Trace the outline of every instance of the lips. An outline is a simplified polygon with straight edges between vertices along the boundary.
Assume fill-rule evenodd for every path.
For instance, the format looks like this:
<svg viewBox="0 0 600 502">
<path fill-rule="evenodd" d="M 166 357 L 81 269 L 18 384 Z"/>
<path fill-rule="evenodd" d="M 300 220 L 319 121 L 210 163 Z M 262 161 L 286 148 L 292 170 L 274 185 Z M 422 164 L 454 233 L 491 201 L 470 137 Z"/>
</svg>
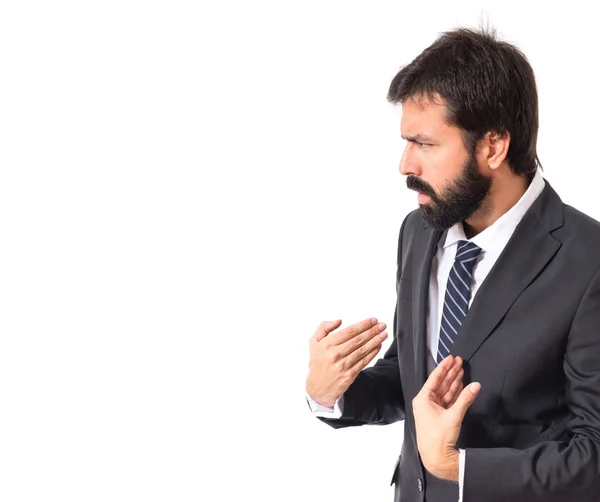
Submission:
<svg viewBox="0 0 600 502">
<path fill-rule="evenodd" d="M 419 192 L 418 195 L 418 203 L 420 204 L 424 204 L 428 203 L 431 199 L 430 196 L 427 195 L 423 193 Z"/>
</svg>

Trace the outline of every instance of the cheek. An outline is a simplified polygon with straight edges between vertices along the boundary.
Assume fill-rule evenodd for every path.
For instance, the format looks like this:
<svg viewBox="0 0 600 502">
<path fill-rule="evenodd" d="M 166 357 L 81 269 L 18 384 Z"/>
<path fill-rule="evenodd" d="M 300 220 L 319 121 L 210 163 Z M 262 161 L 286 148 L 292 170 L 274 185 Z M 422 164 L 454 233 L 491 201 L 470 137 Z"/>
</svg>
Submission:
<svg viewBox="0 0 600 502">
<path fill-rule="evenodd" d="M 455 160 L 447 156 L 440 155 L 436 158 L 429 158 L 424 164 L 423 174 L 422 178 L 434 191 L 438 199 L 443 200 L 448 189 L 449 189 L 462 173 L 462 166 L 457 166 Z"/>
<path fill-rule="evenodd" d="M 463 173 L 465 163 L 467 159 L 460 155 L 440 149 L 439 151 L 430 153 L 428 160 L 427 158 L 432 180 L 435 180 L 436 187 L 444 187 L 458 178 Z"/>
<path fill-rule="evenodd" d="M 443 187 L 452 174 L 450 160 L 447 155 L 433 151 L 429 151 L 422 154 L 423 177 L 437 193 L 441 187 Z"/>
</svg>

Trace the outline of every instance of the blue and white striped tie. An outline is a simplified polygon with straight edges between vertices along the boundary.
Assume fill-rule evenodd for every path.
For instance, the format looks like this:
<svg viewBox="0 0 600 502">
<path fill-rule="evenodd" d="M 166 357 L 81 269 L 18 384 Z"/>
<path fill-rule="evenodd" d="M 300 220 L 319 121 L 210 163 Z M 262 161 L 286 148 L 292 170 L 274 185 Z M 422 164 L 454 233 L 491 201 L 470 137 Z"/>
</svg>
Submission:
<svg viewBox="0 0 600 502">
<path fill-rule="evenodd" d="M 454 264 L 450 272 L 446 288 L 445 298 L 442 316 L 438 348 L 437 359 L 438 364 L 449 354 L 458 332 L 467 314 L 469 304 L 471 280 L 474 266 L 481 252 L 481 248 L 469 241 L 459 240 Z"/>
</svg>

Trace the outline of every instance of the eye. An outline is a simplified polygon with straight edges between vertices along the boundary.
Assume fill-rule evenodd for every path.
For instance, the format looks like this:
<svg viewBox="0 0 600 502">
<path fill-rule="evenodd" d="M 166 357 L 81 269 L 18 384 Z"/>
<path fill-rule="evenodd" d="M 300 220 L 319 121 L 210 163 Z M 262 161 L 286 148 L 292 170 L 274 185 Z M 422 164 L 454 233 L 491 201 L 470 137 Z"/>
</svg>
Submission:
<svg viewBox="0 0 600 502">
<path fill-rule="evenodd" d="M 426 143 L 418 143 L 419 147 L 423 149 L 427 148 L 433 145 Z"/>
</svg>

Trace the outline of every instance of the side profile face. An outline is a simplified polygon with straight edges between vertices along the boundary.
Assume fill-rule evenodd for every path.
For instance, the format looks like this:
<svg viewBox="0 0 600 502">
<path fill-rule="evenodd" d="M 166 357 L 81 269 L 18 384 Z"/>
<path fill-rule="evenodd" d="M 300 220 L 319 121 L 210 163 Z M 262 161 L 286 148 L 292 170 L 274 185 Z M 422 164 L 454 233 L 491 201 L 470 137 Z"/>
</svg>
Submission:
<svg viewBox="0 0 600 502">
<path fill-rule="evenodd" d="M 425 220 L 432 227 L 444 230 L 459 222 L 467 219 L 480 208 L 491 187 L 491 178 L 482 174 L 477 163 L 475 152 L 469 152 L 465 146 L 461 130 L 456 126 L 449 125 L 445 120 L 446 108 L 441 98 L 434 100 L 423 98 L 406 100 L 402 104 L 401 134 L 407 143 L 400 162 L 400 173 L 407 176 L 407 187 L 418 192 L 418 201 Z"/>
</svg>

